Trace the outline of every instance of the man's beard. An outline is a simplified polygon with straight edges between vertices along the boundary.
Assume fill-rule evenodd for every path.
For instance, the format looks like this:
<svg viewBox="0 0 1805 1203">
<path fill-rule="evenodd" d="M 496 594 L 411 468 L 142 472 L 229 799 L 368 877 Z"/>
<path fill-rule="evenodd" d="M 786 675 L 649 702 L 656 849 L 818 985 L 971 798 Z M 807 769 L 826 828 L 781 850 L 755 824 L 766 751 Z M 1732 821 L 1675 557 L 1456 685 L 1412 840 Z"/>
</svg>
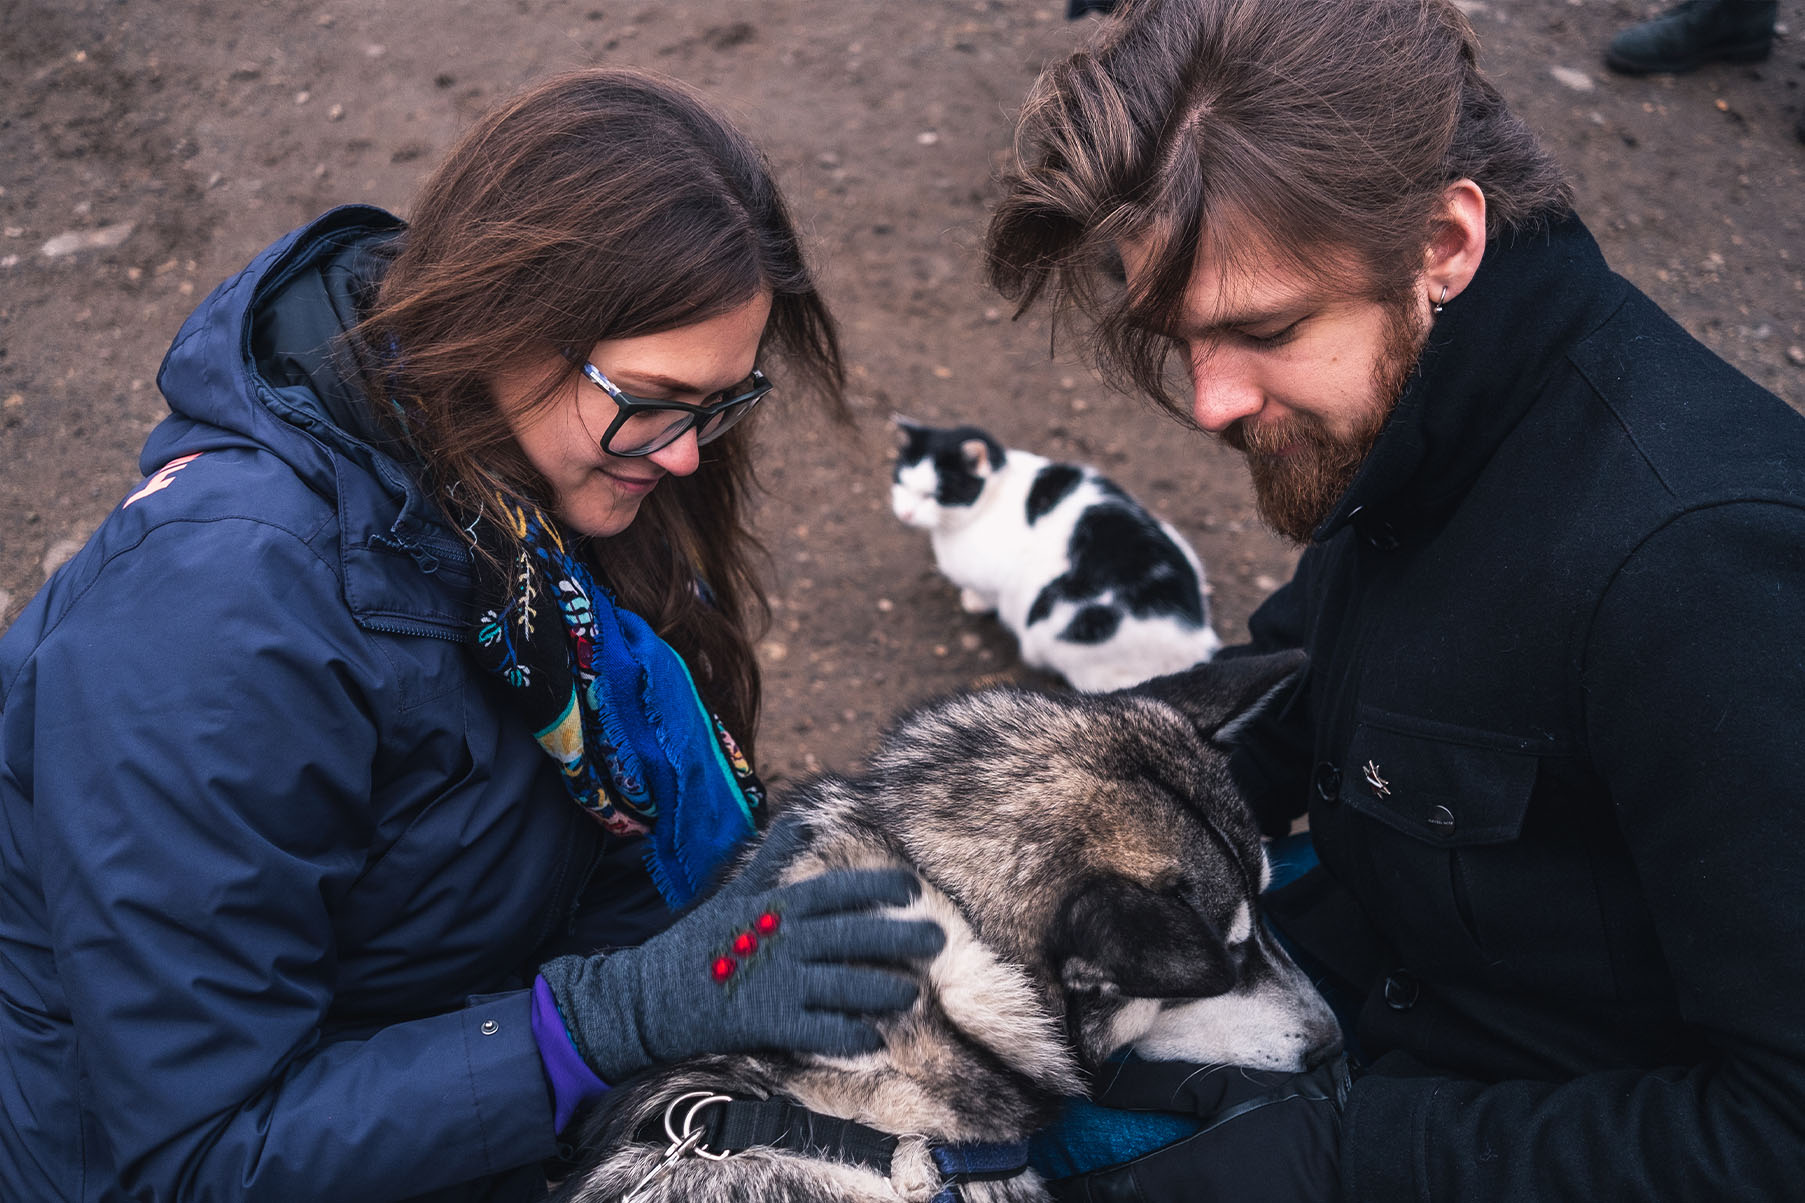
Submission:
<svg viewBox="0 0 1805 1203">
<path fill-rule="evenodd" d="M 1320 416 L 1302 411 L 1280 421 L 1256 425 L 1241 419 L 1222 431 L 1222 441 L 1245 455 L 1250 469 L 1258 514 L 1279 536 L 1303 546 L 1347 492 L 1414 373 L 1428 332 L 1410 297 L 1384 303 L 1386 312 L 1382 346 L 1373 370 L 1371 404 L 1356 416 L 1358 425 L 1344 438 L 1330 434 Z"/>
</svg>

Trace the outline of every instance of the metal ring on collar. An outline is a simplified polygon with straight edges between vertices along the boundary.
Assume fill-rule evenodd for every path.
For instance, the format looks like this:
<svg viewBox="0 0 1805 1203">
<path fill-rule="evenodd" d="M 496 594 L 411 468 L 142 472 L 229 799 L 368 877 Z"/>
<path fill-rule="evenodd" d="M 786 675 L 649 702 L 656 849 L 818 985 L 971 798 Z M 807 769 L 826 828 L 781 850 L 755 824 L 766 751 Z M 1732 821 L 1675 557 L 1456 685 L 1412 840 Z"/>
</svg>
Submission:
<svg viewBox="0 0 1805 1203">
<path fill-rule="evenodd" d="M 704 1107 L 718 1103 L 730 1103 L 732 1097 L 704 1091 L 694 1091 L 678 1096 L 667 1107 L 664 1118 L 665 1132 L 674 1145 L 693 1137 L 699 1138 L 692 1148 L 696 1155 L 712 1160 L 724 1160 L 733 1154 L 734 1150 L 712 1151 L 698 1141 L 702 1131 L 695 1126 L 695 1117 Z M 676 1111 L 684 1102 L 696 1100 L 683 1115 L 682 1132 L 677 1131 L 674 1122 Z"/>
</svg>

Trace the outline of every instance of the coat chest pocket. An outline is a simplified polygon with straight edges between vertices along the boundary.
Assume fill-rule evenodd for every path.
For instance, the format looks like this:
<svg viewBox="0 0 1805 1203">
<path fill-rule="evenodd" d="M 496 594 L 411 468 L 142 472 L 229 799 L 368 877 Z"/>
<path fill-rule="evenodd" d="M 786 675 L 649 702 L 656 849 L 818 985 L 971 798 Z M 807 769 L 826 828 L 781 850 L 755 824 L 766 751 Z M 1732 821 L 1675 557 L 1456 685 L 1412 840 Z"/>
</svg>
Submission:
<svg viewBox="0 0 1805 1203">
<path fill-rule="evenodd" d="M 1449 734 L 1416 733 L 1369 719 L 1357 727 L 1342 771 L 1340 799 L 1348 808 L 1431 845 L 1454 847 L 1500 843 L 1519 838 L 1536 778 L 1539 757 L 1500 737 L 1465 730 L 1458 739 Z"/>
<path fill-rule="evenodd" d="M 1338 794 L 1338 822 L 1362 830 L 1347 846 L 1357 863 L 1346 866 L 1361 885 L 1362 902 L 1373 911 L 1407 965 L 1421 970 L 1454 969 L 1464 973 L 1498 968 L 1504 958 L 1484 934 L 1491 923 L 1486 911 L 1508 903 L 1479 881 L 1495 877 L 1488 865 L 1515 861 L 1538 774 L 1538 757 L 1508 737 L 1365 712 L 1347 748 Z"/>
</svg>

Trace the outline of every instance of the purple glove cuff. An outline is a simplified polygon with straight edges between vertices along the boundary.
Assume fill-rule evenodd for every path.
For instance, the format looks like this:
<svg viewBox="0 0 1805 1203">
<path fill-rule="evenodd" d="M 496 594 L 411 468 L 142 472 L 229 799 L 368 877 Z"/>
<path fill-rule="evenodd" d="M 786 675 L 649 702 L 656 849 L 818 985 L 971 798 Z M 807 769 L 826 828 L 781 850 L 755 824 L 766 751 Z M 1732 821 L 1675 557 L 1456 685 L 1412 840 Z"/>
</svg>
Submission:
<svg viewBox="0 0 1805 1203">
<path fill-rule="evenodd" d="M 561 1133 L 579 1107 L 598 1097 L 609 1088 L 580 1057 L 558 1010 L 553 993 L 543 977 L 535 977 L 532 993 L 531 1028 L 553 1096 L 554 1110 L 554 1131 Z"/>
</svg>

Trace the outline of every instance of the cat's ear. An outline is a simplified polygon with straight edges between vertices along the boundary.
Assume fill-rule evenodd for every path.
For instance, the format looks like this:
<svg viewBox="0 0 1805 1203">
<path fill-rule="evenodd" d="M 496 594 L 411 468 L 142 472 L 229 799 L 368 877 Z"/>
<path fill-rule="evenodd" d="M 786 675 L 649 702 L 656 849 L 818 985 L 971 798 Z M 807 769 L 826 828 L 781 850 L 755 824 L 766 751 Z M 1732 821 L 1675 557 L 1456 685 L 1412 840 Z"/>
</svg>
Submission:
<svg viewBox="0 0 1805 1203">
<path fill-rule="evenodd" d="M 927 427 L 899 413 L 890 414 L 889 422 L 895 432 L 895 444 L 899 450 L 908 450 L 917 440 L 919 436 Z"/>
<path fill-rule="evenodd" d="M 968 471 L 977 476 L 987 476 L 994 468 L 988 446 L 983 439 L 968 439 L 961 443 L 959 448 L 962 459 Z"/>
</svg>

